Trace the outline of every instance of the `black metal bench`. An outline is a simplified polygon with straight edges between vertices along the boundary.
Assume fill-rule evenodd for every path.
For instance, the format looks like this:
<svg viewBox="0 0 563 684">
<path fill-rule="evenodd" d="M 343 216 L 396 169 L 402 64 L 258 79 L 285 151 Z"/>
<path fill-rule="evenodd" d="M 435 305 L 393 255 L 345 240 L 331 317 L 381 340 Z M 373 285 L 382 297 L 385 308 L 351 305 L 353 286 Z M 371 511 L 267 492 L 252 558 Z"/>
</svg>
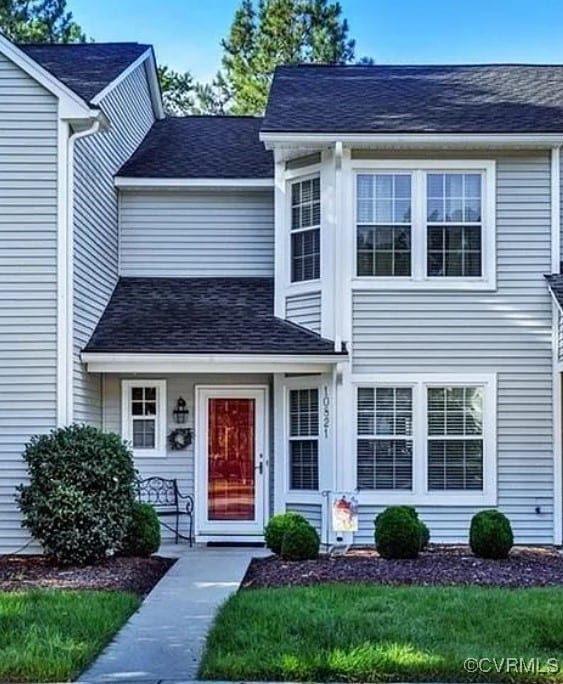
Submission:
<svg viewBox="0 0 563 684">
<path fill-rule="evenodd" d="M 194 505 L 193 498 L 189 495 L 185 495 L 180 492 L 176 479 L 167 479 L 160 477 L 149 477 L 149 478 L 137 480 L 137 490 L 138 500 L 143 503 L 149 503 L 154 507 L 159 517 L 175 517 L 175 524 L 174 528 L 161 521 L 161 524 L 175 533 L 175 543 L 177 544 L 180 538 L 187 539 L 191 548 L 193 540 L 193 515 Z M 189 530 L 187 537 L 179 532 L 180 515 L 187 515 Z"/>
</svg>

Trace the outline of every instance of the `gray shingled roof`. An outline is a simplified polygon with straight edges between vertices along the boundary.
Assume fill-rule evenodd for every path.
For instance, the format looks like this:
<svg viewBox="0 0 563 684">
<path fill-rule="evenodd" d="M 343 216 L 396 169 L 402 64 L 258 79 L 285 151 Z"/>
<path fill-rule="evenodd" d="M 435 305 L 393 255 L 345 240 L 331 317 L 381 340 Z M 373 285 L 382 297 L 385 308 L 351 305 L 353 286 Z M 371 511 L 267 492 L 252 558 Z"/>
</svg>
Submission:
<svg viewBox="0 0 563 684">
<path fill-rule="evenodd" d="M 88 102 L 114 80 L 138 58 L 152 46 L 135 43 L 79 43 L 77 44 L 20 44 L 18 47 L 83 99 Z"/>
<path fill-rule="evenodd" d="M 310 355 L 315 354 L 334 354 L 334 343 L 292 323 L 275 317 L 273 313 L 274 284 L 271 278 L 121 278 L 105 311 L 84 352 L 127 353 L 237 353 Z"/>
<path fill-rule="evenodd" d="M 170 117 L 155 122 L 145 138 L 132 156 L 118 172 L 117 176 L 160 178 L 273 178 L 273 154 L 266 151 L 258 136 L 263 118 L 230 116 L 189 116 L 184 117 Z"/>
<path fill-rule="evenodd" d="M 309 66 L 280 66 L 275 73 L 262 130 L 266 132 L 431 133 L 563 133 L 563 66 L 500 65 L 444 66 Z"/>
<path fill-rule="evenodd" d="M 552 291 L 560 306 L 563 308 L 563 274 L 556 274 L 552 275 L 546 275 L 545 277 L 551 290 Z"/>
</svg>

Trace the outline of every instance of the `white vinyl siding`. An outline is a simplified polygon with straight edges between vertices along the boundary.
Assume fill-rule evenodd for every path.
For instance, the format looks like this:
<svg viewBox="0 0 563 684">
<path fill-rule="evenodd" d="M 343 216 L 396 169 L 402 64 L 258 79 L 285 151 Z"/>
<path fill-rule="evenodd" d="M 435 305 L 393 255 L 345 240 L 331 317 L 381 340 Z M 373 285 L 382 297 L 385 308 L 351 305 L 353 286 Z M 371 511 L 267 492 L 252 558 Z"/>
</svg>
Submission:
<svg viewBox="0 0 563 684">
<path fill-rule="evenodd" d="M 20 515 L 14 500 L 15 488 L 25 477 L 25 467 L 21 455 L 25 444 L 33 433 L 50 431 L 56 424 L 56 333 L 57 311 L 56 270 L 57 236 L 57 99 L 0 54 L 0 553 L 14 551 L 27 539 L 27 533 L 20 527 Z"/>
<path fill-rule="evenodd" d="M 496 163 L 497 292 L 362 291 L 359 287 L 353 294 L 352 366 L 359 383 L 362 375 L 434 373 L 497 373 L 497 445 L 498 507 L 511 518 L 517 541 L 549 544 L 553 538 L 553 472 L 551 342 L 551 303 L 543 277 L 550 269 L 550 162 L 548 153 L 534 152 L 525 155 L 497 156 Z M 470 517 L 480 506 L 425 506 L 420 509 L 436 538 L 452 541 L 466 538 Z M 361 508 L 361 530 L 357 538 L 364 541 L 371 539 L 374 508 Z"/>
<path fill-rule="evenodd" d="M 99 375 L 86 373 L 79 359 L 79 353 L 88 341 L 114 289 L 118 274 L 118 198 L 114 183 L 114 174 L 130 156 L 147 133 L 154 119 L 144 64 L 140 65 L 101 101 L 100 105 L 110 122 L 110 129 L 76 141 L 75 155 L 74 228 L 74 415 L 75 421 L 99 425 L 101 421 L 101 380 Z"/>
<path fill-rule="evenodd" d="M 272 276 L 274 260 L 273 231 L 273 191 L 230 191 L 186 190 L 172 192 L 122 191 L 120 198 L 120 271 L 122 276 L 192 277 L 221 276 L 225 277 Z"/>
<path fill-rule="evenodd" d="M 288 296 L 286 299 L 286 319 L 311 330 L 319 335 L 321 331 L 321 292 L 313 292 L 299 295 Z"/>
<path fill-rule="evenodd" d="M 195 407 L 195 385 L 268 385 L 272 379 L 269 375 L 209 374 L 196 375 L 188 374 L 163 374 L 152 376 L 152 381 L 166 381 L 165 435 L 178 427 L 194 429 Z M 142 478 L 157 476 L 167 478 L 176 478 L 181 492 L 194 496 L 194 452 L 196 439 L 184 450 L 173 451 L 168 446 L 164 455 L 143 455 L 135 458 L 135 466 Z M 123 435 L 122 426 L 122 380 L 137 380 L 132 375 L 105 374 L 103 386 L 103 429 Z M 179 425 L 174 422 L 173 411 L 180 396 L 184 398 L 189 414 L 185 423 Z M 162 527 L 163 537 L 168 540 L 172 539 L 172 532 Z M 186 531 L 185 520 L 181 520 L 182 534 Z M 151 382 L 151 375 L 143 376 L 143 381 Z M 273 471 L 273 457 L 270 457 L 270 466 Z"/>
</svg>

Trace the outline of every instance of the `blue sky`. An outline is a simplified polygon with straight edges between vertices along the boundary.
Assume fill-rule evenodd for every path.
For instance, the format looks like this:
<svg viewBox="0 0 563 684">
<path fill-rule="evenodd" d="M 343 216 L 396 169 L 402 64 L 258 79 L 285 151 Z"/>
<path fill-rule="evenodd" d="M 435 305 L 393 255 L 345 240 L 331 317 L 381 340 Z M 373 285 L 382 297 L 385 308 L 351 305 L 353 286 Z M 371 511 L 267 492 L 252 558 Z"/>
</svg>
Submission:
<svg viewBox="0 0 563 684">
<path fill-rule="evenodd" d="M 513 62 L 563 63 L 563 1 L 554 0 L 340 0 L 350 25 L 350 36 L 356 39 L 357 56 L 371 55 L 378 63 L 444 63 Z M 188 69 L 200 80 L 208 80 L 220 66 L 220 41 L 227 33 L 239 0 L 97 0 L 68 0 L 68 6 L 87 33 L 99 41 L 128 40 L 151 43 L 155 46 L 158 60 L 179 70 Z"/>
</svg>

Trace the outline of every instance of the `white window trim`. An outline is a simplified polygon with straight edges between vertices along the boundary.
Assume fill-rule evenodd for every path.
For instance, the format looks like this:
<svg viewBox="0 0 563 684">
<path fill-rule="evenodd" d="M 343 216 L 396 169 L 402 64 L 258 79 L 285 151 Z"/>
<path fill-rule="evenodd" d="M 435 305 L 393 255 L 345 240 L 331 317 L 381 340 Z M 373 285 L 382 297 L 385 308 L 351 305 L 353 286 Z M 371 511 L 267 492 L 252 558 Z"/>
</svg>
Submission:
<svg viewBox="0 0 563 684">
<path fill-rule="evenodd" d="M 406 490 L 359 490 L 359 500 L 361 504 L 383 505 L 394 504 L 465 506 L 469 505 L 492 506 L 497 505 L 497 374 L 402 374 L 398 375 L 380 374 L 351 377 L 354 388 L 354 439 L 353 460 L 354 478 L 357 478 L 357 440 L 362 437 L 357 435 L 358 387 L 411 387 L 413 391 L 413 488 L 410 492 Z M 427 388 L 444 386 L 478 386 L 483 388 L 483 490 L 476 491 L 456 490 L 445 491 L 428 489 L 427 480 Z"/>
<path fill-rule="evenodd" d="M 446 290 L 485 290 L 492 291 L 496 289 L 496 164 L 494 160 L 461 159 L 447 160 L 356 160 L 351 170 L 349 191 L 353 200 L 352 216 L 351 261 L 353 265 L 352 289 L 365 290 L 407 290 L 411 289 Z M 455 278 L 426 276 L 426 247 L 427 237 L 426 214 L 426 173 L 431 172 L 479 172 L 483 175 L 482 196 L 482 276 L 478 278 L 472 277 Z M 388 277 L 364 276 L 357 276 L 356 236 L 357 226 L 357 203 L 356 198 L 357 178 L 358 174 L 381 173 L 405 173 L 411 171 L 412 181 L 411 189 L 412 195 L 411 248 L 412 253 L 411 276 Z"/>
<path fill-rule="evenodd" d="M 323 216 L 323 193 L 321 173 L 321 169 L 318 165 L 297 170 L 285 172 L 285 236 L 286 254 L 284 258 L 285 284 L 288 295 L 298 294 L 311 291 L 315 286 L 319 289 L 323 271 L 323 236 L 322 232 Z M 296 281 L 292 281 L 292 234 L 314 229 L 318 229 L 320 234 L 319 278 Z M 297 183 L 318 178 L 320 183 L 320 202 L 321 220 L 319 226 L 313 226 L 292 230 L 292 185 Z"/>
<path fill-rule="evenodd" d="M 323 430 L 323 387 L 327 386 L 329 390 L 330 402 L 334 401 L 331 392 L 331 388 L 326 376 L 322 375 L 307 377 L 284 378 L 283 383 L 283 442 L 281 454 L 282 459 L 280 463 L 283 467 L 281 481 L 276 482 L 276 486 L 281 487 L 278 496 L 284 504 L 295 503 L 322 503 L 322 492 L 330 488 L 330 482 L 332 478 L 331 466 L 332 460 L 330 444 L 332 440 L 332 427 L 328 431 L 326 437 Z M 289 403 L 289 391 L 299 389 L 317 389 L 319 400 L 319 432 L 318 436 L 319 482 L 318 490 L 290 489 L 290 475 L 289 424 L 290 420 Z M 334 407 L 330 408 L 334 411 Z"/>
<path fill-rule="evenodd" d="M 166 458 L 167 405 L 166 384 L 166 380 L 142 379 L 136 379 L 134 380 L 122 380 L 122 437 L 132 446 L 133 441 L 132 428 L 133 417 L 130 408 L 130 398 L 132 389 L 142 387 L 155 387 L 157 395 L 156 399 L 157 409 L 155 431 L 155 449 L 133 449 L 134 457 Z"/>
</svg>

